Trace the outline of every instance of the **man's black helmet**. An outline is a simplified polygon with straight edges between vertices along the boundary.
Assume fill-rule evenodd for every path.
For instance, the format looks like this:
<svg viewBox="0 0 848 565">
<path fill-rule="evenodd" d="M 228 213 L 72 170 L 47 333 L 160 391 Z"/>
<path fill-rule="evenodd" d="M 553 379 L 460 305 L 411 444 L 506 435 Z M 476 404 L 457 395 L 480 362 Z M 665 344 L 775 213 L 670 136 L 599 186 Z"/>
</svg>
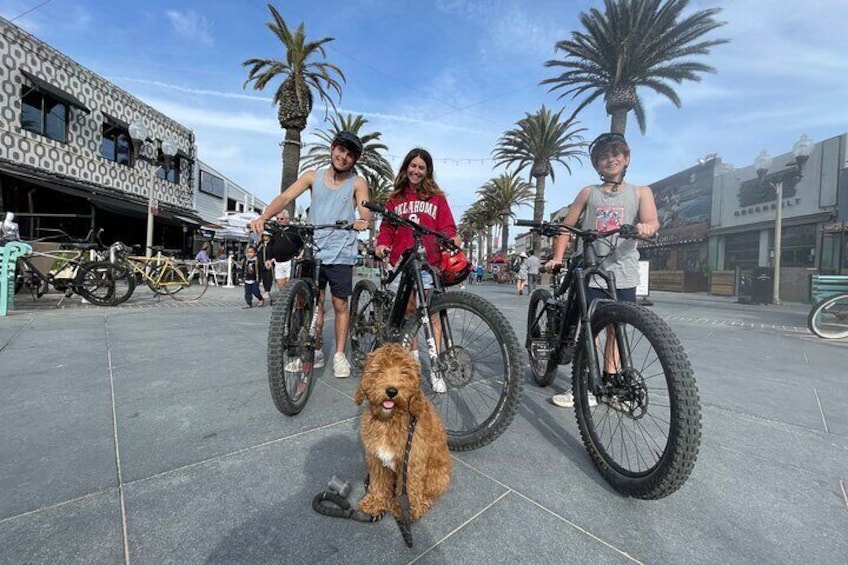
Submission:
<svg viewBox="0 0 848 565">
<path fill-rule="evenodd" d="M 588 152 L 594 163 L 594 154 L 606 146 L 615 143 L 619 143 L 628 146 L 626 139 L 622 134 L 616 133 L 602 133 L 590 144 Z"/>
<path fill-rule="evenodd" d="M 333 144 L 341 144 L 349 150 L 355 152 L 359 156 L 363 153 L 363 144 L 359 137 L 353 133 L 348 131 L 339 131 L 333 139 Z"/>
</svg>

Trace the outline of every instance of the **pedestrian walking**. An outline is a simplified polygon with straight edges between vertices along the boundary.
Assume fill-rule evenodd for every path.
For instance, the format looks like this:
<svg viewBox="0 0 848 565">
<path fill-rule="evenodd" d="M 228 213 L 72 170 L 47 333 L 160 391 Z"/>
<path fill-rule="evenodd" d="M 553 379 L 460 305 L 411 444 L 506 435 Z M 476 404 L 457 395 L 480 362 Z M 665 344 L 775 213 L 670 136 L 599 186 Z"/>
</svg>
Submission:
<svg viewBox="0 0 848 565">
<path fill-rule="evenodd" d="M 253 307 L 252 298 L 255 296 L 258 300 L 257 306 L 261 307 L 264 306 L 264 300 L 260 291 L 259 274 L 259 263 L 257 255 L 256 248 L 252 246 L 248 246 L 246 250 L 246 255 L 242 262 L 242 268 L 244 287 L 244 293 L 246 305 L 242 308 L 248 309 Z"/>
<path fill-rule="evenodd" d="M 528 253 L 527 264 L 528 280 L 527 278 L 528 289 L 528 293 L 532 293 L 539 284 L 540 270 L 540 261 L 532 249 Z"/>
</svg>

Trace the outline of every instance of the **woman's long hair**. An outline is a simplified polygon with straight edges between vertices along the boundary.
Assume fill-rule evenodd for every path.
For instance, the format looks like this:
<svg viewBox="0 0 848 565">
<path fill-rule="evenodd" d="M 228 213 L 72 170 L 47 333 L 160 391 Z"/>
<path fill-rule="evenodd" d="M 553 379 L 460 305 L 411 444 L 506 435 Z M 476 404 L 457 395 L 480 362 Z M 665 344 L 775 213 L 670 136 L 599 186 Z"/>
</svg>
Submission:
<svg viewBox="0 0 848 565">
<path fill-rule="evenodd" d="M 417 193 L 422 199 L 427 200 L 438 195 L 444 195 L 434 178 L 433 160 L 429 152 L 422 148 L 414 148 L 404 158 L 394 182 L 394 189 L 388 196 L 389 200 L 399 198 L 403 192 L 410 184 L 407 174 L 407 170 L 411 162 L 414 158 L 419 157 L 425 162 L 427 168 L 425 176 L 420 185 Z"/>
</svg>

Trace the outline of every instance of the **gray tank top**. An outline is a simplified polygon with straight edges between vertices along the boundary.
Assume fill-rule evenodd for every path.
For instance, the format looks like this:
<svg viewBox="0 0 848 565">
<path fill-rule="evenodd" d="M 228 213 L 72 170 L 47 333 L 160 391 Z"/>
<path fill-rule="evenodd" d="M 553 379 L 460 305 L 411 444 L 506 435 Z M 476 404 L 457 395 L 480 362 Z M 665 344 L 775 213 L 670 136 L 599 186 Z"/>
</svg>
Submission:
<svg viewBox="0 0 848 565">
<path fill-rule="evenodd" d="M 329 188 L 324 181 L 325 169 L 316 171 L 316 177 L 312 185 L 309 215 L 311 224 L 328 224 L 343 220 L 351 224 L 355 221 L 354 191 L 353 186 L 355 175 L 351 176 L 340 188 Z M 322 229 L 315 232 L 314 239 L 319 248 L 315 256 L 327 265 L 355 265 L 357 258 L 356 232 L 349 230 Z"/>
<path fill-rule="evenodd" d="M 638 216 L 638 198 L 636 186 L 625 182 L 617 192 L 604 192 L 598 184 L 591 187 L 582 224 L 584 228 L 605 231 L 612 230 L 624 224 L 635 224 Z M 601 264 L 602 271 L 614 273 L 617 288 L 622 289 L 636 287 L 639 283 L 639 275 L 637 242 L 631 239 L 620 240 L 616 235 L 609 239 L 618 246 Z M 608 247 L 600 240 L 594 247 L 601 257 L 608 253 Z M 589 285 L 593 287 L 602 287 L 601 282 L 592 280 Z"/>
</svg>

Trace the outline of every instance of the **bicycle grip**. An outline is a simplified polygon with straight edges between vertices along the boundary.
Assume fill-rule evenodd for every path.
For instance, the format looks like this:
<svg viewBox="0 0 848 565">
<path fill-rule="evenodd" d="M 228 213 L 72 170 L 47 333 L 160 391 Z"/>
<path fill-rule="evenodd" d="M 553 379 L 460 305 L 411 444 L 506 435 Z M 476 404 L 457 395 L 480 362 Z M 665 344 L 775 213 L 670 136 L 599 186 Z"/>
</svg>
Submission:
<svg viewBox="0 0 848 565">
<path fill-rule="evenodd" d="M 517 219 L 514 223 L 515 226 L 524 227 L 538 227 L 539 225 L 538 223 L 532 220 L 527 220 Z"/>
</svg>

